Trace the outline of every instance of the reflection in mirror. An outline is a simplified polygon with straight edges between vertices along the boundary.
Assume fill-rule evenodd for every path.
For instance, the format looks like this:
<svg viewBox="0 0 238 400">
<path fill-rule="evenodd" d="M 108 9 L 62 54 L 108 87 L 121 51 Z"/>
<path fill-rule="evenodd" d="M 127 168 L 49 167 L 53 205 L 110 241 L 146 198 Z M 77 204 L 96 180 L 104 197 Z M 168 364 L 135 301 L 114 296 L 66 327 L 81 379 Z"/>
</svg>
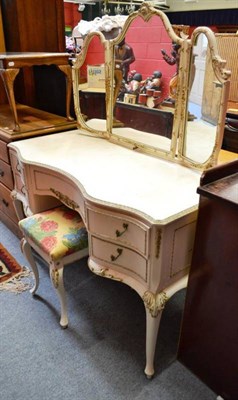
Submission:
<svg viewBox="0 0 238 400">
<path fill-rule="evenodd" d="M 221 106 L 223 84 L 215 74 L 212 61 L 211 50 L 206 33 L 201 33 L 197 36 L 195 45 L 193 47 L 193 52 L 191 62 L 191 68 L 194 72 L 191 74 L 190 89 L 188 104 L 188 120 L 183 152 L 184 156 L 192 160 L 196 163 L 203 164 L 211 157 L 216 144 L 218 131 L 219 113 Z"/>
<path fill-rule="evenodd" d="M 93 132 L 96 131 L 106 132 L 106 97 L 105 74 L 105 53 L 104 46 L 102 42 L 104 39 L 102 34 L 89 34 L 84 41 L 82 52 L 77 57 L 73 70 L 73 77 L 78 79 L 78 82 L 73 84 L 78 86 L 78 92 L 74 86 L 75 108 L 78 122 L 81 127 Z"/>
<path fill-rule="evenodd" d="M 179 66 L 179 62 L 180 44 L 173 42 L 159 15 L 154 15 L 146 21 L 140 16 L 134 19 L 130 24 L 124 35 L 119 37 L 114 47 L 114 108 L 113 112 L 114 116 L 112 133 L 121 139 L 128 139 L 138 144 L 144 144 L 166 152 L 170 152 L 177 93 L 177 81 Z"/>
</svg>

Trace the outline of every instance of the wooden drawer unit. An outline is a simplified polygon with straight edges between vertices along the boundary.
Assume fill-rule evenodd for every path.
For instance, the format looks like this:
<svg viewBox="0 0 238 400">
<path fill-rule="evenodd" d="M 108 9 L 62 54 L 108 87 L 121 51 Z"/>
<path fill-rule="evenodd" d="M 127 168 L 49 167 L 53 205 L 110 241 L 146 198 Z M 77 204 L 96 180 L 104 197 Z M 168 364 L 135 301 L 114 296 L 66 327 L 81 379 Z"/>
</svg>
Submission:
<svg viewBox="0 0 238 400">
<path fill-rule="evenodd" d="M 6 186 L 10 189 L 12 190 L 14 185 L 13 180 L 11 168 L 11 166 L 5 162 L 0 159 L 0 183 L 4 184 Z"/>
<path fill-rule="evenodd" d="M 101 264 L 112 264 L 116 270 L 125 274 L 133 276 L 138 279 L 139 278 L 146 282 L 147 282 L 148 270 L 148 261 L 142 256 L 136 252 L 120 245 L 105 241 L 91 235 L 90 243 L 91 241 L 91 256 L 97 258 L 97 260 L 101 261 Z"/>
<path fill-rule="evenodd" d="M 128 217 L 123 218 L 112 214 L 105 214 L 105 210 L 102 214 L 99 210 L 97 210 L 88 207 L 87 211 L 87 215 L 88 229 L 90 233 L 100 235 L 100 237 L 111 240 L 123 245 L 131 248 L 137 251 L 146 256 L 148 253 L 148 242 L 149 228 L 145 224 L 136 222 L 132 219 Z"/>
<path fill-rule="evenodd" d="M 0 135 L 0 218 L 1 222 L 5 223 L 11 230 L 19 236 L 21 236 L 20 231 L 18 227 L 18 223 L 16 214 L 13 205 L 11 196 L 11 192 L 14 188 L 14 184 L 12 171 L 10 163 L 9 150 L 8 152 L 7 142 L 3 141 Z M 1 130 L 0 133 L 1 136 Z"/>
<path fill-rule="evenodd" d="M 10 163 L 8 152 L 7 145 L 4 141 L 0 140 L 0 159 L 1 159 L 7 163 Z"/>
<path fill-rule="evenodd" d="M 17 224 L 17 219 L 11 196 L 11 189 L 10 191 L 7 187 L 0 183 L 0 209 L 5 215 L 9 217 Z"/>
</svg>

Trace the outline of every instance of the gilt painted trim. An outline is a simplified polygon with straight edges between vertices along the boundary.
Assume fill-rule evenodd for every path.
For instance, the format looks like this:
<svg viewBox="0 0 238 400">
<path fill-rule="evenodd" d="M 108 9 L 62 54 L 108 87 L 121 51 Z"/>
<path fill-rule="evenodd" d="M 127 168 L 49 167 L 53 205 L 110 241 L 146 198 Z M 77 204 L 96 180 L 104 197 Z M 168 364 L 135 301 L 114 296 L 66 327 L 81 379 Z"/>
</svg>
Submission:
<svg viewBox="0 0 238 400">
<path fill-rule="evenodd" d="M 74 201 L 70 199 L 67 195 L 65 195 L 59 191 L 56 190 L 52 188 L 50 188 L 50 192 L 51 190 L 57 198 L 63 203 L 70 208 L 74 210 L 78 208 L 80 208 L 78 204 Z"/>
<path fill-rule="evenodd" d="M 156 318 L 158 316 L 159 312 L 163 310 L 167 301 L 168 301 L 168 298 L 165 292 L 163 292 L 163 291 L 157 294 L 155 294 L 149 291 L 146 291 L 143 296 L 142 299 L 145 305 L 145 306 L 149 311 L 152 317 Z"/>
<path fill-rule="evenodd" d="M 160 254 L 161 243 L 162 239 L 162 229 L 158 228 L 156 234 L 156 258 L 159 258 Z"/>
<path fill-rule="evenodd" d="M 116 281 L 123 282 L 123 279 L 115 276 L 111 274 L 108 273 L 108 268 L 103 268 L 97 269 L 93 267 L 89 267 L 91 271 L 97 275 L 98 275 L 105 278 L 111 279 Z"/>
<path fill-rule="evenodd" d="M 59 285 L 59 273 L 58 269 L 52 269 L 51 272 L 52 281 L 55 288 L 57 289 Z"/>
</svg>

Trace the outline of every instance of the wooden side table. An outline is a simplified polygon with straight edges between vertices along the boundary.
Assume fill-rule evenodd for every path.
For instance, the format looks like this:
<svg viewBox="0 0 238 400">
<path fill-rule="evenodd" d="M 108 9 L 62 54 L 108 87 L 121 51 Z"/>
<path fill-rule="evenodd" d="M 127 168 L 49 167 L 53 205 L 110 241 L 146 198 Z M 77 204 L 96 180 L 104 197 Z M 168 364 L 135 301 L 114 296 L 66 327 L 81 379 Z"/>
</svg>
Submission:
<svg viewBox="0 0 238 400">
<path fill-rule="evenodd" d="M 66 94 L 66 114 L 68 122 L 74 120 L 70 115 L 70 105 L 72 90 L 72 83 L 71 68 L 69 64 L 69 53 L 55 53 L 33 52 L 24 52 L 20 53 L 8 52 L 6 53 L 0 53 L 0 75 L 3 80 L 5 88 L 9 102 L 13 115 L 15 126 L 14 131 L 20 131 L 20 127 L 17 110 L 14 92 L 14 82 L 16 77 L 20 70 L 20 68 L 41 65 L 50 65 L 54 64 L 65 74 L 66 78 L 67 85 Z"/>
<path fill-rule="evenodd" d="M 197 189 L 200 196 L 199 208 L 193 257 L 190 271 L 178 353 L 178 359 L 213 390 L 225 400 L 234 400 L 238 398 L 238 315 L 237 311 L 238 297 L 238 160 L 221 165 L 205 172 L 201 180 L 201 186 Z"/>
</svg>

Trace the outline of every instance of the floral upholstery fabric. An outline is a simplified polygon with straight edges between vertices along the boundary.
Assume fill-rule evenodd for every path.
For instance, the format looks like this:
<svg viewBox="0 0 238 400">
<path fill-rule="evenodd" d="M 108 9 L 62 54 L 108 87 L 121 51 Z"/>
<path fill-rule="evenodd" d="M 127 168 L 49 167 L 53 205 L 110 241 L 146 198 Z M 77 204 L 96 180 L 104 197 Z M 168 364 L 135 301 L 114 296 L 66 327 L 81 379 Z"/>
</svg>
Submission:
<svg viewBox="0 0 238 400">
<path fill-rule="evenodd" d="M 42 212 L 26 218 L 20 221 L 19 225 L 25 236 L 31 238 L 36 245 L 50 256 L 53 261 L 55 261 L 65 256 L 88 247 L 88 237 L 86 229 L 82 220 L 79 214 L 73 210 L 68 208 L 65 206 L 61 206 L 56 208 Z"/>
</svg>

